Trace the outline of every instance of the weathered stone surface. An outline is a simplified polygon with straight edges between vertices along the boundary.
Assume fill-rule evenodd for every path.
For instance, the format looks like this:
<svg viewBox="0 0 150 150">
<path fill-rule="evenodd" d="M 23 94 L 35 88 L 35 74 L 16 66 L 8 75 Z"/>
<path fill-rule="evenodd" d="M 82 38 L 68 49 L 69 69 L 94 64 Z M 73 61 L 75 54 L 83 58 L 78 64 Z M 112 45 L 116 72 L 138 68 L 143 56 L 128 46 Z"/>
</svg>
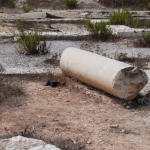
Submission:
<svg viewBox="0 0 150 150">
<path fill-rule="evenodd" d="M 21 136 L 15 136 L 17 137 L 13 137 L 9 139 L 4 139 L 0 140 L 0 150 L 60 150 L 60 149 L 55 147 L 54 145 L 48 144 L 47 144 L 41 140 L 31 139 L 33 138 L 28 138 Z"/>
<path fill-rule="evenodd" d="M 122 62 L 107 58 L 93 53 L 81 50 L 76 48 L 71 47 L 66 49 L 63 53 L 61 57 L 60 66 L 62 70 L 66 75 L 74 77 L 80 80 L 81 81 L 93 86 L 99 89 L 101 89 L 107 92 L 108 93 L 125 100 L 130 100 L 134 99 L 143 87 L 147 84 L 148 80 L 148 78 L 145 72 L 135 67 Z"/>
</svg>

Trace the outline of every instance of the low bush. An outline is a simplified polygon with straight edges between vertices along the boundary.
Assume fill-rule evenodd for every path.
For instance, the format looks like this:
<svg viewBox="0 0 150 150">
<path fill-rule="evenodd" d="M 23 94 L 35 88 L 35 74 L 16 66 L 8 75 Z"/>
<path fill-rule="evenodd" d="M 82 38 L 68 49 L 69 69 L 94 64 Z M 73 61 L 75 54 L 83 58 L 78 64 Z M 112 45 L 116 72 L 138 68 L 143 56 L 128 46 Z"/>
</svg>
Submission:
<svg viewBox="0 0 150 150">
<path fill-rule="evenodd" d="M 133 6 L 135 6 L 135 4 L 139 6 L 144 6 L 146 2 L 146 0 L 102 0 L 101 2 L 107 6 L 109 6 L 113 7 L 111 6 L 118 7 Z"/>
<path fill-rule="evenodd" d="M 147 9 L 150 10 L 150 3 L 147 4 Z"/>
<path fill-rule="evenodd" d="M 57 10 L 61 10 L 61 6 L 57 6 L 53 9 Z"/>
<path fill-rule="evenodd" d="M 113 25 L 124 25 L 129 26 L 133 28 L 138 28 L 142 27 L 146 28 L 150 27 L 150 24 L 145 21 L 141 21 L 139 18 L 135 18 L 133 17 L 131 11 L 130 13 L 128 9 L 118 9 L 118 11 L 114 11 L 114 12 L 109 14 L 110 23 Z"/>
<path fill-rule="evenodd" d="M 145 43 L 149 48 L 150 46 L 150 32 L 143 34 L 142 37 Z"/>
<path fill-rule="evenodd" d="M 40 42 L 42 39 L 42 31 L 37 29 L 35 26 L 30 32 L 25 31 L 25 29 L 23 27 L 22 23 L 18 22 L 17 23 L 17 27 L 19 31 L 19 33 L 14 33 L 14 35 L 17 39 L 17 44 L 16 49 L 19 53 L 28 54 L 44 54 L 48 52 L 47 49 L 46 41 L 45 39 L 43 43 L 40 43 Z"/>
<path fill-rule="evenodd" d="M 118 55 L 119 57 L 118 51 L 115 52 L 111 54 L 109 54 L 100 49 L 97 49 L 96 52 L 96 54 L 106 57 L 111 59 L 118 60 L 119 60 Z"/>
<path fill-rule="evenodd" d="M 23 5 L 21 9 L 25 12 L 26 12 L 26 13 L 31 11 L 33 9 L 31 8 L 33 7 L 29 6 L 24 5 L 24 7 Z"/>
<path fill-rule="evenodd" d="M 16 0 L 0 0 L 0 7 L 4 7 L 13 8 L 15 7 L 15 4 Z"/>
<path fill-rule="evenodd" d="M 134 40 L 134 46 L 137 47 L 150 47 L 150 32 L 146 32 L 148 33 L 143 33 L 142 37 L 139 38 L 139 37 Z"/>
<path fill-rule="evenodd" d="M 70 8 L 76 8 L 77 6 L 77 4 L 78 0 L 64 0 L 64 3 Z"/>
<path fill-rule="evenodd" d="M 132 20 L 132 15 L 127 9 L 123 9 L 123 10 L 118 9 L 118 11 L 114 11 L 114 12 L 109 14 L 110 23 L 113 24 L 117 24 L 122 25 L 127 24 L 131 21 L 129 20 Z"/>
<path fill-rule="evenodd" d="M 91 21 L 87 21 L 86 24 L 87 30 L 91 32 L 91 34 L 92 32 L 94 36 L 99 39 L 104 41 L 108 39 L 112 36 L 112 31 L 109 26 L 109 23 L 105 22 L 100 22 L 92 23 Z"/>
<path fill-rule="evenodd" d="M 146 8 L 150 10 L 150 0 L 101 0 L 101 2 L 105 5 L 109 7 L 113 7 L 114 9 L 114 7 L 121 8 L 129 7 L 133 8 L 133 9 L 137 7 L 137 8 L 141 9 L 139 8 Z"/>
</svg>

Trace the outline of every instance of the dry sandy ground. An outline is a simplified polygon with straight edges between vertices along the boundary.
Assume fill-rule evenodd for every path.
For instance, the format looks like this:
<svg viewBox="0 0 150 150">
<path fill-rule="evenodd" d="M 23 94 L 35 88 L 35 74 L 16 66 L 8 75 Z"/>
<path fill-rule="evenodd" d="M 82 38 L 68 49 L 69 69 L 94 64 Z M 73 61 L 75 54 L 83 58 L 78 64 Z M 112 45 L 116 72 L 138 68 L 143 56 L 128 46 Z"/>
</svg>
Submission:
<svg viewBox="0 0 150 150">
<path fill-rule="evenodd" d="M 66 85 L 53 88 L 49 86 L 42 86 L 49 79 L 55 79 L 51 75 L 41 75 L 5 75 L 0 77 L 1 81 L 0 104 L 0 138 L 4 138 L 19 135 L 42 139 L 48 143 L 54 144 L 63 150 L 129 150 L 148 150 L 150 146 L 150 108 L 142 106 L 136 109 L 127 109 L 123 107 L 124 101 L 115 98 L 99 90 L 93 89 L 93 88 L 78 82 L 76 80 L 65 77 L 57 77 L 57 80 L 62 82 L 66 81 Z"/>
<path fill-rule="evenodd" d="M 4 26 L 0 26 L 0 32 L 15 32 L 13 31 L 18 30 L 14 27 L 10 27 Z"/>
<path fill-rule="evenodd" d="M 150 108 L 145 106 L 141 106 L 135 109 L 127 109 L 123 107 L 125 102 L 109 95 L 101 91 L 88 86 L 67 77 L 58 78 L 62 83 L 66 80 L 66 85 L 53 88 L 49 86 L 43 86 L 47 80 L 54 78 L 48 74 L 46 75 L 35 74 L 37 75 L 0 75 L 0 137 L 1 139 L 14 136 L 19 135 L 41 139 L 48 143 L 52 143 L 63 150 L 149 150 L 150 146 Z M 95 3 L 89 7 L 95 8 L 96 1 L 88 0 L 86 5 L 82 4 L 83 8 L 93 2 Z M 0 14 L 0 18 L 10 16 L 5 14 L 6 10 L 4 10 L 4 14 Z M 8 28 L 1 26 L 0 31 L 8 31 Z M 10 27 L 9 31 L 15 29 Z"/>
</svg>

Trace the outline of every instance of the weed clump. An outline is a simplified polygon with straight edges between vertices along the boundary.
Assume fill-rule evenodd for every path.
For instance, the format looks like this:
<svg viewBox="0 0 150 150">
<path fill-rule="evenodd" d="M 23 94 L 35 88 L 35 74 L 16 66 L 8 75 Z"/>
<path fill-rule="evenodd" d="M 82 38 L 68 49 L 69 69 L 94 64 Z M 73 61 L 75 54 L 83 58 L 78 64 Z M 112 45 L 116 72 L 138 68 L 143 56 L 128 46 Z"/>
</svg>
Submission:
<svg viewBox="0 0 150 150">
<path fill-rule="evenodd" d="M 147 9 L 150 10 L 150 3 L 147 4 Z"/>
<path fill-rule="evenodd" d="M 146 33 L 144 33 L 141 35 L 143 36 L 134 40 L 134 46 L 137 47 L 148 47 L 149 49 L 150 45 L 150 31 Z"/>
<path fill-rule="evenodd" d="M 77 6 L 77 4 L 78 0 L 64 0 L 64 3 L 70 8 L 76 8 Z"/>
<path fill-rule="evenodd" d="M 29 6 L 24 5 L 24 7 L 23 5 L 21 9 L 25 12 L 27 13 L 31 11 L 33 9 L 31 8 L 33 7 Z"/>
<path fill-rule="evenodd" d="M 143 34 L 142 37 L 145 43 L 149 48 L 150 46 L 150 32 Z"/>
<path fill-rule="evenodd" d="M 93 36 L 97 37 L 96 38 L 104 41 L 108 39 L 112 36 L 112 31 L 109 26 L 109 23 L 105 22 L 101 21 L 103 22 L 99 22 L 93 23 L 91 21 L 87 21 L 86 24 L 87 30 L 89 30 L 92 34 L 93 32 Z"/>
<path fill-rule="evenodd" d="M 138 18 L 135 18 L 133 17 L 131 11 L 130 13 L 128 9 L 118 9 L 118 11 L 114 11 L 113 13 L 109 14 L 110 23 L 113 25 L 124 25 L 129 26 L 133 28 L 137 28 L 144 27 L 148 28 L 149 27 L 149 23 L 145 22 L 141 23 L 143 22 Z"/>
<path fill-rule="evenodd" d="M 126 25 L 130 22 L 128 21 L 132 19 L 132 14 L 126 9 L 124 9 L 122 10 L 118 9 L 118 11 L 114 12 L 109 15 L 110 23 L 113 24 Z"/>
<path fill-rule="evenodd" d="M 17 44 L 16 49 L 19 53 L 28 54 L 46 54 L 48 52 L 46 42 L 46 41 L 45 39 L 43 43 L 40 43 L 40 42 L 42 39 L 42 31 L 37 29 L 35 26 L 30 32 L 25 31 L 25 29 L 23 27 L 22 23 L 18 22 L 17 23 L 16 22 L 17 26 L 17 27 L 19 31 L 19 33 L 14 33 L 14 38 L 15 36 L 17 40 Z"/>
<path fill-rule="evenodd" d="M 134 7 L 136 3 L 137 6 L 138 4 L 138 7 L 142 7 L 140 6 L 144 7 L 146 3 L 146 1 L 150 1 L 148 0 L 102 0 L 101 2 L 107 6 L 114 7 Z"/>
</svg>

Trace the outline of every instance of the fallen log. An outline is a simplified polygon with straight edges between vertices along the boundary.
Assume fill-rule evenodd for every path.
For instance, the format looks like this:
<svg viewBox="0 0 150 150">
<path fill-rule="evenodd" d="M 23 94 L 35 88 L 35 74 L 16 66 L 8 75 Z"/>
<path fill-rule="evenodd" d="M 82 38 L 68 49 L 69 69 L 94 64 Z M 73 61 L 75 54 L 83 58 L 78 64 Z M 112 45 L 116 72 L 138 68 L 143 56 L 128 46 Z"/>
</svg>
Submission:
<svg viewBox="0 0 150 150">
<path fill-rule="evenodd" d="M 81 81 L 93 86 L 117 97 L 126 100 L 130 100 L 134 99 L 143 87 L 147 84 L 148 80 L 146 73 L 142 70 L 128 64 L 105 57 L 89 52 L 75 48 L 71 47 L 66 49 L 63 53 L 61 57 L 60 63 L 60 67 L 63 73 L 66 75 L 76 78 Z"/>
</svg>

